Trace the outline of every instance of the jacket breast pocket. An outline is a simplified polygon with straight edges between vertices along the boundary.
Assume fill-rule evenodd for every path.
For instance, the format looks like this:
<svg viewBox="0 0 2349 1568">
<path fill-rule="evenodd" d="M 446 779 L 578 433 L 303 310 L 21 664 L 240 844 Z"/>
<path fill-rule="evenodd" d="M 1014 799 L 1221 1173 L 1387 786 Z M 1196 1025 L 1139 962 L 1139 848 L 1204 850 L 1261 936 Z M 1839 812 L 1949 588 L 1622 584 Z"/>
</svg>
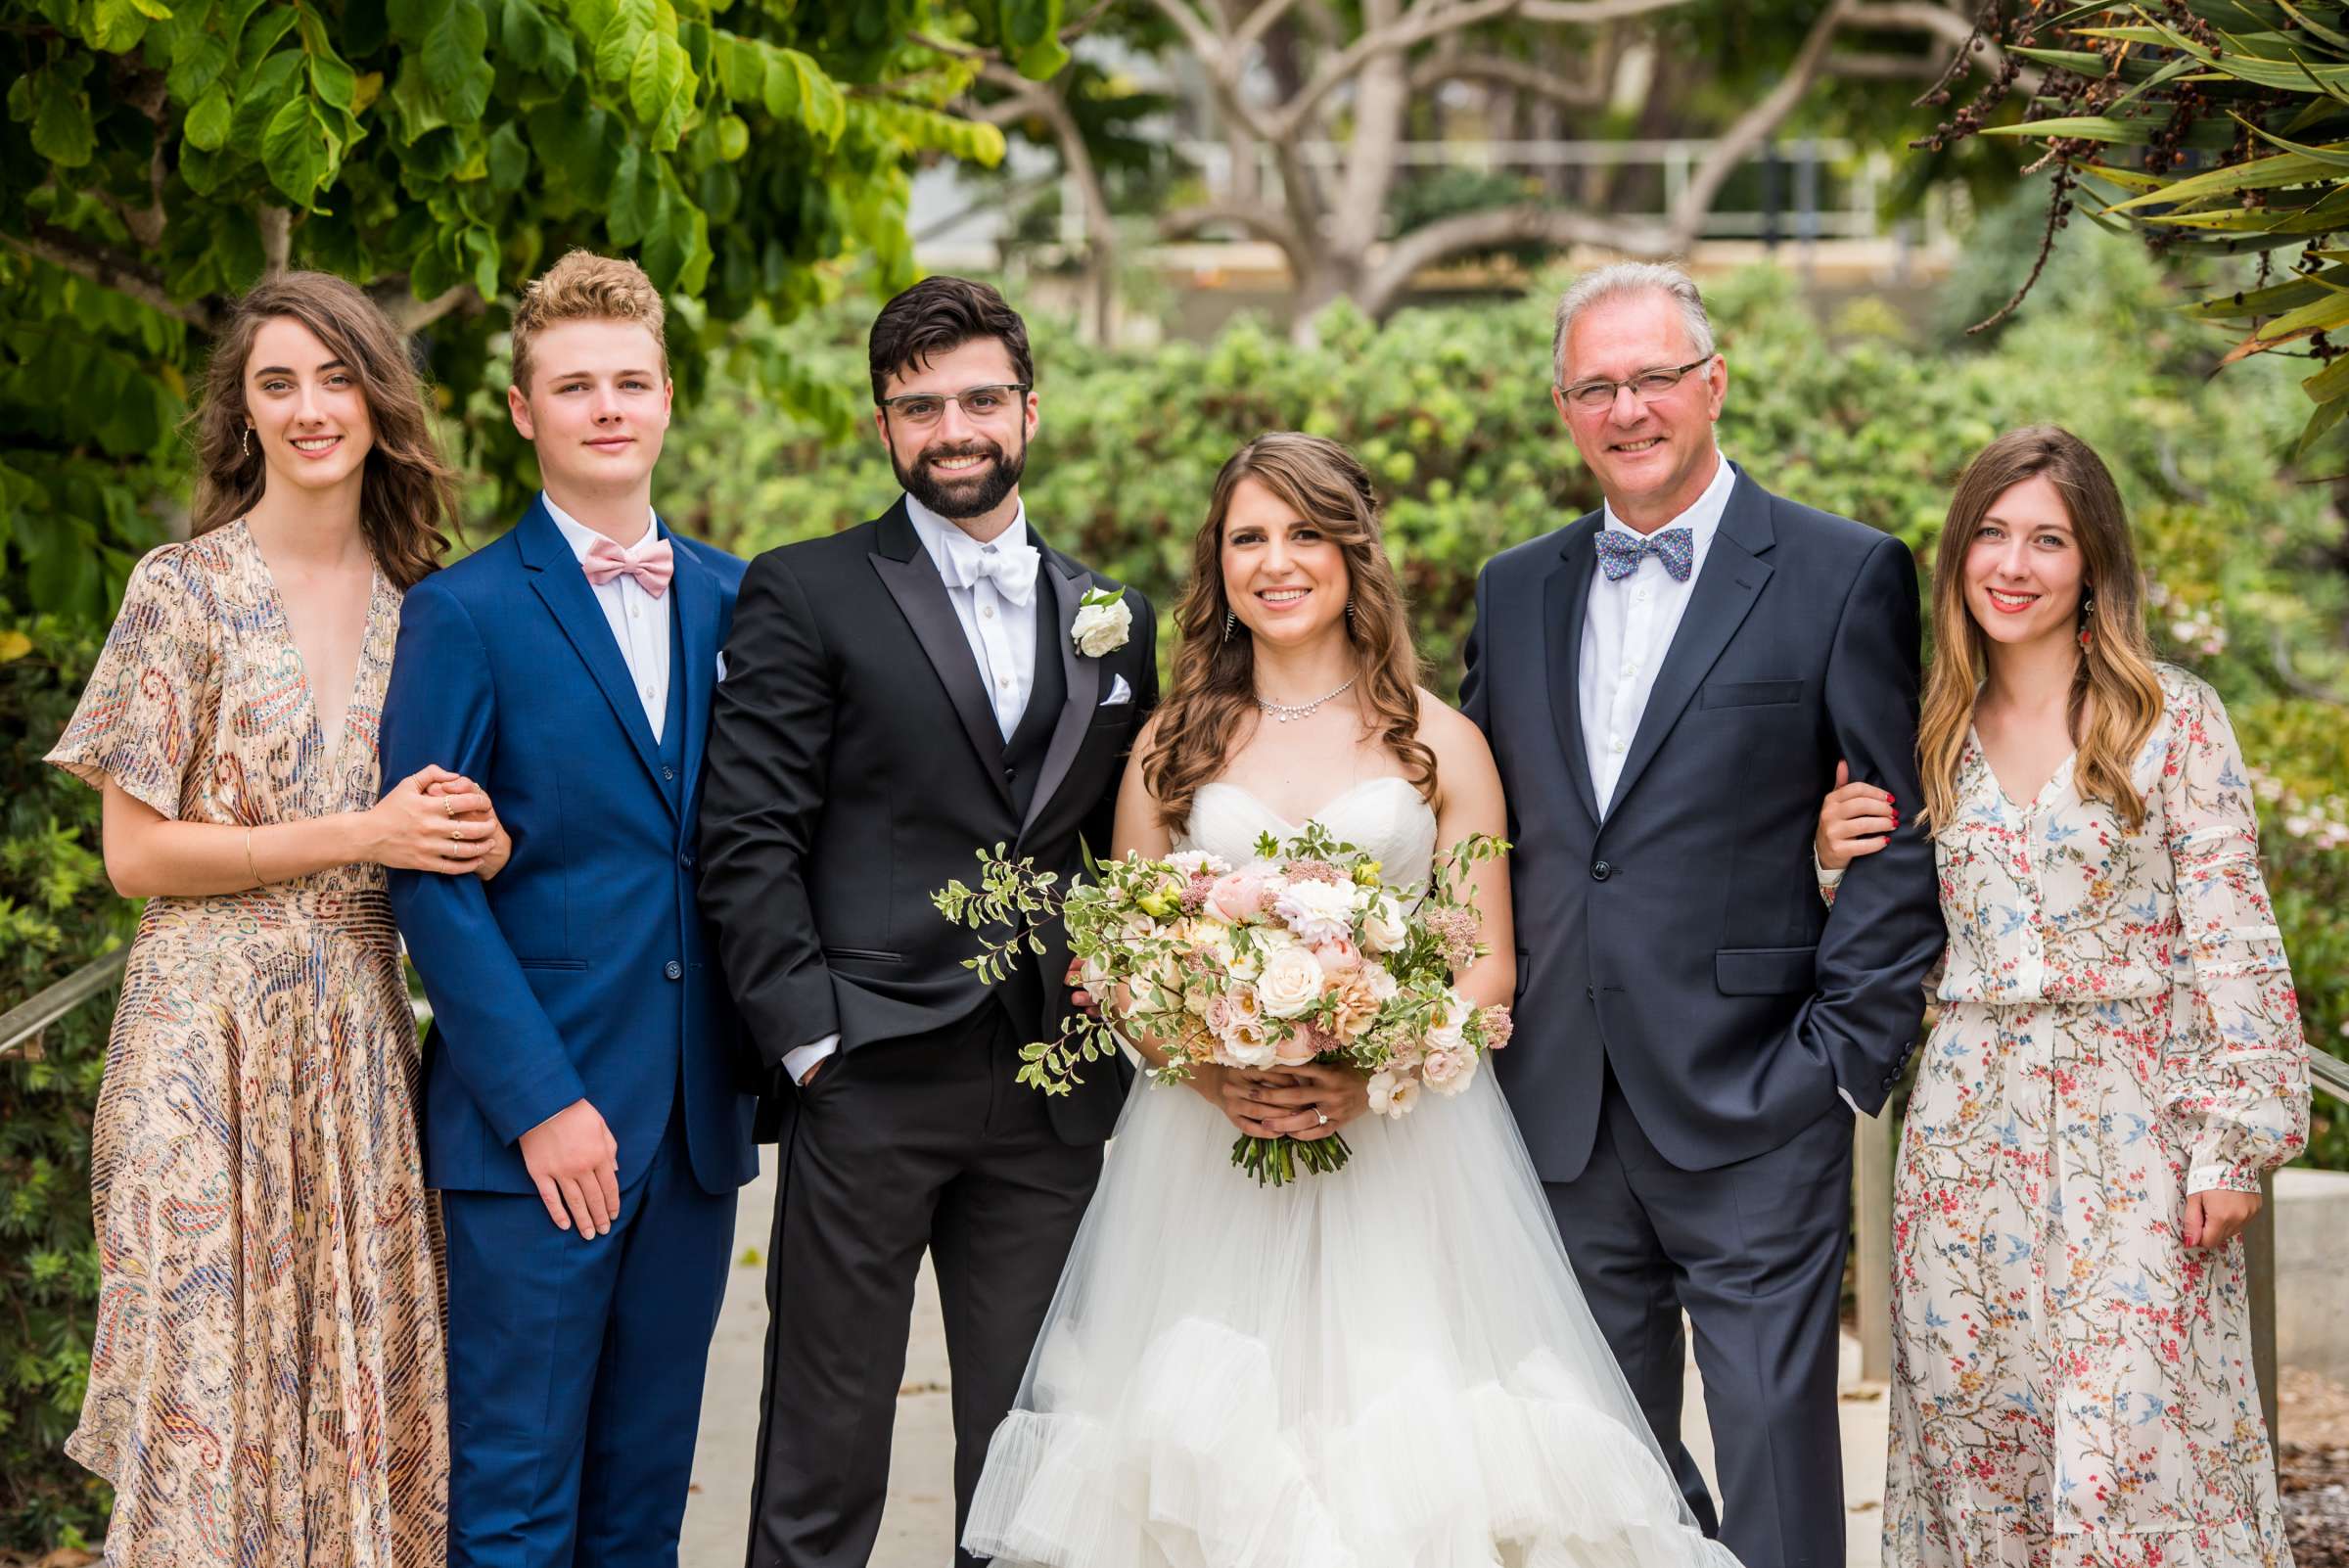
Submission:
<svg viewBox="0 0 2349 1568">
<path fill-rule="evenodd" d="M 1710 683 L 1701 688 L 1700 706 L 1707 709 L 1753 707 L 1796 704 L 1802 699 L 1805 682 L 1799 679 Z"/>
<path fill-rule="evenodd" d="M 904 962 L 903 954 L 895 951 L 872 948 L 827 945 L 821 949 L 827 961 L 838 961 L 896 964 Z"/>
<path fill-rule="evenodd" d="M 1816 945 L 1788 947 L 1724 948 L 1716 952 L 1716 981 L 1718 992 L 1727 995 L 1804 994 L 1816 989 Z"/>
<path fill-rule="evenodd" d="M 519 967 L 525 970 L 535 970 L 576 972 L 582 972 L 588 967 L 584 959 L 548 958 L 518 958 Z"/>
</svg>

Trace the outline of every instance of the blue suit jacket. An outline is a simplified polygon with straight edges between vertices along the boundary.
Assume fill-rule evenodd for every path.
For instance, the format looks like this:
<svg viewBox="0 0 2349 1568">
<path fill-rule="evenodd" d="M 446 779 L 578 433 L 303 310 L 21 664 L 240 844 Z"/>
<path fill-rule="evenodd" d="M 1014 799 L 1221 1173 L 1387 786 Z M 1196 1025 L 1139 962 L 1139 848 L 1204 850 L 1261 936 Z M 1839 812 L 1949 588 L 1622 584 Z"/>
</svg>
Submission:
<svg viewBox="0 0 2349 1568">
<path fill-rule="evenodd" d="M 616 1136 L 622 1188 L 644 1174 L 672 1115 L 681 1120 L 696 1181 L 712 1193 L 733 1190 L 756 1175 L 752 1096 L 740 1091 L 735 1061 L 739 1028 L 697 906 L 695 816 L 715 672 L 745 563 L 670 533 L 683 705 L 664 725 L 680 725 L 681 779 L 664 781 L 662 761 L 617 642 L 575 556 L 540 498 L 506 535 L 408 590 L 380 736 L 385 787 L 433 762 L 464 774 L 486 789 L 515 848 L 496 879 L 392 870 L 390 900 L 435 1012 L 426 1067 L 426 1181 L 438 1189 L 533 1192 L 517 1142 L 522 1133 L 581 1097 L 597 1107 Z"/>
</svg>

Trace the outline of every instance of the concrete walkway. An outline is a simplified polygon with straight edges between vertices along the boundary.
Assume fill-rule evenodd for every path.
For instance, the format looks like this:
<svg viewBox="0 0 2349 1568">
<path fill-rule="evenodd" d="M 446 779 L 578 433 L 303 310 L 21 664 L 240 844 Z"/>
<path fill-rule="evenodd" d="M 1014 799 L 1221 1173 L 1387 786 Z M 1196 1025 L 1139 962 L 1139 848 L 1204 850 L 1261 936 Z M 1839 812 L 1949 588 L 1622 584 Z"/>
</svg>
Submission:
<svg viewBox="0 0 2349 1568">
<path fill-rule="evenodd" d="M 760 1178 L 743 1191 L 737 1226 L 736 1263 L 713 1350 L 681 1555 L 681 1568 L 744 1568 L 765 1328 L 764 1263 L 773 1206 L 773 1150 L 767 1147 Z M 934 1283 L 925 1266 L 917 1296 L 905 1374 L 897 1413 L 889 1499 L 872 1568 L 944 1568 L 949 1563 L 953 1525 L 950 1412 L 945 1395 L 947 1367 Z M 1844 1485 L 1850 1515 L 1847 1565 L 1876 1568 L 1888 1409 L 1881 1386 L 1855 1386 L 1847 1374 L 1858 1365 L 1858 1346 L 1847 1338 L 1844 1349 L 1847 1382 L 1842 1410 Z M 1713 1467 L 1708 1432 L 1692 1366 L 1684 1429 L 1710 1481 Z"/>
</svg>

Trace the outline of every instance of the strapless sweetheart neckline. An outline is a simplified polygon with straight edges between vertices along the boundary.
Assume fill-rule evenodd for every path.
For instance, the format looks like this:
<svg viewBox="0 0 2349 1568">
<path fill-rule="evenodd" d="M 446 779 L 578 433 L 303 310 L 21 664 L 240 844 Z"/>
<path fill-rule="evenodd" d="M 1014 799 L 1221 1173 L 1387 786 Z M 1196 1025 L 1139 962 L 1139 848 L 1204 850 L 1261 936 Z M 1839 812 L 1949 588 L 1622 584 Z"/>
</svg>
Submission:
<svg viewBox="0 0 2349 1568">
<path fill-rule="evenodd" d="M 1307 821 L 1326 823 L 1326 818 L 1336 807 L 1379 785 L 1401 785 L 1417 797 L 1417 787 L 1400 775 L 1381 775 L 1359 783 L 1325 801 L 1311 811 L 1302 821 L 1289 818 L 1252 791 L 1226 780 L 1214 780 L 1200 786 L 1198 794 L 1213 789 L 1229 790 L 1241 796 L 1277 822 L 1293 829 L 1302 828 Z"/>
</svg>

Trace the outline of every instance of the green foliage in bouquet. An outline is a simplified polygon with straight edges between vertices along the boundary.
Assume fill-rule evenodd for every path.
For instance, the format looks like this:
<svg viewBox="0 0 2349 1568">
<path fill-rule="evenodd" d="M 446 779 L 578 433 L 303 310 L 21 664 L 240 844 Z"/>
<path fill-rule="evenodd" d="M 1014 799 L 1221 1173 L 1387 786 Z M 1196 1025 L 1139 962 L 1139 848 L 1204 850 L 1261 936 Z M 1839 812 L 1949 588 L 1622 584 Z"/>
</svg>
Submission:
<svg viewBox="0 0 2349 1568">
<path fill-rule="evenodd" d="M 1154 1084 L 1180 1084 L 1206 1064 L 1267 1072 L 1313 1063 L 1347 1067 L 1366 1075 L 1372 1110 L 1397 1117 L 1407 1112 L 1423 1082 L 1440 1093 L 1464 1087 L 1479 1055 L 1507 1039 L 1506 1008 L 1474 1008 L 1453 990 L 1458 976 L 1485 954 L 1468 870 L 1506 853 L 1507 845 L 1489 835 L 1474 835 L 1438 858 L 1426 885 L 1394 890 L 1381 883 L 1382 863 L 1310 822 L 1293 838 L 1260 837 L 1254 861 L 1239 867 L 1198 851 L 1100 862 L 1085 851 L 1083 876 L 1070 884 L 1003 852 L 982 850 L 979 889 L 955 881 L 933 896 L 942 915 L 982 932 L 983 951 L 964 964 L 994 984 L 1025 951 L 1046 952 L 1039 931 L 1049 921 L 1064 921 L 1075 971 L 1103 1006 L 1063 1019 L 1060 1038 L 1024 1044 L 1018 1081 L 1048 1094 L 1065 1094 L 1080 1081 L 1080 1067 L 1120 1050 L 1119 1031 L 1148 1044 Z M 1343 1168 L 1352 1150 L 1335 1130 L 1313 1137 L 1241 1135 L 1232 1146 L 1232 1163 L 1266 1185 Z"/>
</svg>

